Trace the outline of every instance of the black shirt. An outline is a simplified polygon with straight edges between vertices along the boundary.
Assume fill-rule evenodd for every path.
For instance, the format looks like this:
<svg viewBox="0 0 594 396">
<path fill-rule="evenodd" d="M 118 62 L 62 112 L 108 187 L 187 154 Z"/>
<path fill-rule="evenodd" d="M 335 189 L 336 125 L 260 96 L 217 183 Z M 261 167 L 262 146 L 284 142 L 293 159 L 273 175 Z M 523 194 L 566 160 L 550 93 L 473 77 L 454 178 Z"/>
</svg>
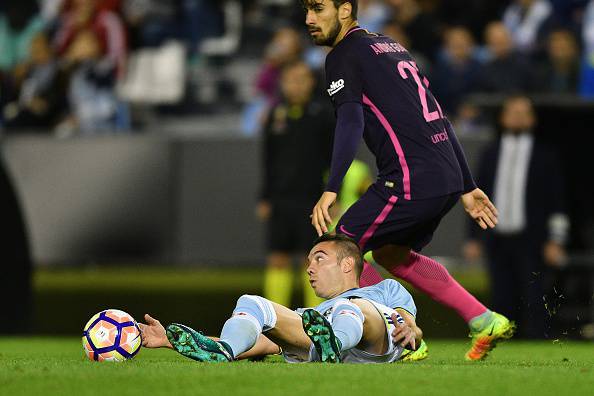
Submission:
<svg viewBox="0 0 594 396">
<path fill-rule="evenodd" d="M 330 158 L 332 134 L 335 123 L 331 108 L 319 101 L 313 101 L 304 106 L 291 106 L 286 103 L 281 103 L 272 108 L 264 128 L 263 139 L 264 176 L 262 192 L 262 199 L 295 199 L 316 200 L 323 191 L 323 177 L 329 166 Z"/>
</svg>

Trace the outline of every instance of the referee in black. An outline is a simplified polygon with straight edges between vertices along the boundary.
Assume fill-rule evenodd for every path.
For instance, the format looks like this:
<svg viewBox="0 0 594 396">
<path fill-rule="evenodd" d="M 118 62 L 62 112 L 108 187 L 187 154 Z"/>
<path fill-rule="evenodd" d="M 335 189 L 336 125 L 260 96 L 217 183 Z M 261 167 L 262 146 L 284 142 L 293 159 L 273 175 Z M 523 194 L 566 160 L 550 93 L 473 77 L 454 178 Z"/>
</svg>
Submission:
<svg viewBox="0 0 594 396">
<path fill-rule="evenodd" d="M 305 262 L 306 255 L 316 235 L 311 226 L 308 216 L 312 206 L 323 191 L 324 175 L 329 166 L 330 160 L 332 135 L 335 125 L 334 115 L 330 106 L 326 104 L 325 98 L 315 98 L 316 81 L 313 73 L 307 64 L 300 61 L 288 65 L 283 69 L 281 77 L 281 96 L 279 102 L 271 109 L 263 130 L 263 179 L 261 196 L 257 209 L 259 219 L 268 223 L 268 246 L 267 267 L 264 284 L 264 297 L 286 306 L 291 306 L 293 278 L 291 264 L 292 256 L 297 256 Z M 315 306 L 317 300 L 305 276 L 304 280 L 305 306 Z"/>
</svg>

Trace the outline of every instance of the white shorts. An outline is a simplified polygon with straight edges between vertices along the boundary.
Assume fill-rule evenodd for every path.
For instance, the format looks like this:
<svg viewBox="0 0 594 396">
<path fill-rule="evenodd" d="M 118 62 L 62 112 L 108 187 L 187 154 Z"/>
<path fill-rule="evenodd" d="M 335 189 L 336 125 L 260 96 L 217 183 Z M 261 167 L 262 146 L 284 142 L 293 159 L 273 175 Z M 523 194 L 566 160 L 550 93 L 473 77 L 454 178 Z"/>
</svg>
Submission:
<svg viewBox="0 0 594 396">
<path fill-rule="evenodd" d="M 394 312 L 399 319 L 403 321 L 402 317 L 393 309 L 378 303 L 371 300 L 365 300 L 372 303 L 381 315 L 384 320 L 386 329 L 386 335 L 388 342 L 388 350 L 383 354 L 379 355 L 370 353 L 356 348 L 352 348 L 341 353 L 342 363 L 391 363 L 399 360 L 403 350 L 401 346 L 395 346 L 393 342 L 392 333 L 395 327 L 391 317 Z M 313 344 L 309 351 L 287 349 L 283 351 L 284 360 L 290 363 L 302 363 L 318 361 L 320 360 Z M 324 314 L 329 321 L 331 320 L 331 312 L 325 312 Z M 304 309 L 299 309 L 295 311 L 301 315 Z"/>
</svg>

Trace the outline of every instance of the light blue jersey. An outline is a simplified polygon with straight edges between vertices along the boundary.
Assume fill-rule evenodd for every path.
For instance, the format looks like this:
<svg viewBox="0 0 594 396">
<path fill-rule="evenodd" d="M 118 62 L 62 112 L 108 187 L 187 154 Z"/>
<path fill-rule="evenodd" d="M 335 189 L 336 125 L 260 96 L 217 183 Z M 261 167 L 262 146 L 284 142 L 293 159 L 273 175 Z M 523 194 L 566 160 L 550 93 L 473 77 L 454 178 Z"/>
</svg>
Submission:
<svg viewBox="0 0 594 396">
<path fill-rule="evenodd" d="M 400 283 L 392 279 L 387 279 L 373 286 L 351 289 L 318 305 L 315 309 L 323 315 L 332 323 L 332 313 L 335 307 L 340 304 L 341 299 L 359 298 L 367 300 L 373 304 L 385 321 L 388 344 L 388 348 L 385 353 L 377 355 L 355 347 L 341 352 L 341 360 L 346 363 L 389 363 L 399 360 L 404 348 L 393 341 L 392 335 L 396 325 L 392 318 L 395 313 L 397 322 L 403 324 L 404 320 L 394 309 L 403 309 L 415 317 L 417 312 L 412 296 Z M 284 350 L 283 355 L 286 361 L 291 363 L 316 361 L 320 360 L 312 347 L 306 355 L 301 352 L 293 352 L 289 350 Z M 297 313 L 301 314 L 304 309 L 297 309 Z"/>
<path fill-rule="evenodd" d="M 413 299 L 410 293 L 398 282 L 392 279 L 387 279 L 375 285 L 361 288 L 351 289 L 331 299 L 327 300 L 315 307 L 318 312 L 324 314 L 332 308 L 337 299 L 344 298 L 351 298 L 356 297 L 378 303 L 393 309 L 400 308 L 405 310 L 415 317 L 416 317 L 417 310 Z"/>
</svg>

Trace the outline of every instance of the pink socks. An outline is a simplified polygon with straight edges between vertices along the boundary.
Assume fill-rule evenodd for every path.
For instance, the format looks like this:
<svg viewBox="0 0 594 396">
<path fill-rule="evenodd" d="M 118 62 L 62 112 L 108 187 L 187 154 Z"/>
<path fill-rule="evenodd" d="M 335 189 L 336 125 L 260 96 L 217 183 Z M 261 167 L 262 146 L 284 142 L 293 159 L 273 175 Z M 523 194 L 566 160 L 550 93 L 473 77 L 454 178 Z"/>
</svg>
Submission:
<svg viewBox="0 0 594 396">
<path fill-rule="evenodd" d="M 450 275 L 445 267 L 436 261 L 430 258 L 411 251 L 408 261 L 404 264 L 399 265 L 390 271 L 393 275 L 408 282 L 416 288 L 427 294 L 434 300 L 444 305 L 453 309 L 467 322 L 476 317 L 486 312 L 488 309 L 466 290 Z M 378 271 L 373 268 L 369 263 L 365 261 L 360 280 L 361 287 L 370 286 L 381 282 L 383 278 Z"/>
<path fill-rule="evenodd" d="M 422 291 L 428 295 L 434 300 L 444 305 L 453 309 L 467 322 L 476 317 L 486 312 L 488 309 L 466 290 L 450 275 L 445 267 L 436 261 L 430 258 L 411 251 L 408 262 L 398 266 L 390 271 L 393 275 L 408 282 L 416 288 Z"/>
<path fill-rule="evenodd" d="M 384 279 L 376 269 L 366 261 L 364 263 L 363 270 L 360 277 L 360 287 L 370 286 L 374 285 L 384 280 Z"/>
</svg>

